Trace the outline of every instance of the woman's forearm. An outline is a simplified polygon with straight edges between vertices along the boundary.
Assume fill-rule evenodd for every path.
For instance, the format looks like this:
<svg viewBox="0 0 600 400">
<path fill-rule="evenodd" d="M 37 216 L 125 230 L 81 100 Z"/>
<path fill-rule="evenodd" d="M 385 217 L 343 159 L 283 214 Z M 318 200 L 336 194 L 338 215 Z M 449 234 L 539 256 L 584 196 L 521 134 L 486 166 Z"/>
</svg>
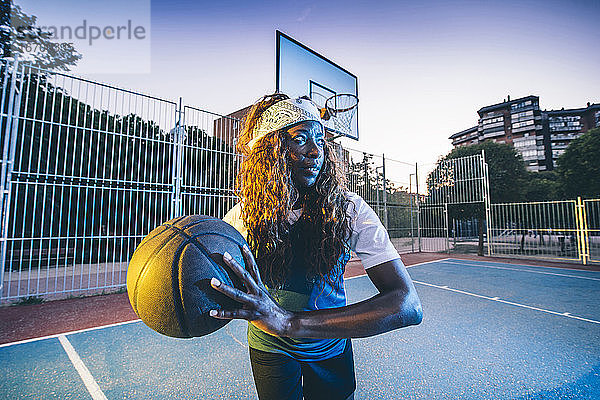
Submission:
<svg viewBox="0 0 600 400">
<path fill-rule="evenodd" d="M 292 313 L 290 319 L 287 331 L 282 335 L 297 338 L 354 338 L 371 336 L 407 326 L 420 324 L 422 317 L 422 311 L 420 302 L 416 292 L 412 291 L 407 293 L 399 290 L 393 290 L 385 293 L 381 293 L 367 300 L 344 307 Z"/>
</svg>

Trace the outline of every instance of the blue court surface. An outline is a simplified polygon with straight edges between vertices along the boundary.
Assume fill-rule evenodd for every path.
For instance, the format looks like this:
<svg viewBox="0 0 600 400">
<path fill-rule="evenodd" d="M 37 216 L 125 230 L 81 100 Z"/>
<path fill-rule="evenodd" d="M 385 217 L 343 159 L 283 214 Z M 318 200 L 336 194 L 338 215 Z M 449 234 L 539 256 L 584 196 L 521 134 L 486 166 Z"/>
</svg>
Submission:
<svg viewBox="0 0 600 400">
<path fill-rule="evenodd" d="M 356 399 L 600 399 L 600 272 L 594 272 L 546 267 L 448 259 L 408 267 L 423 303 L 424 319 L 422 324 L 373 337 L 353 340 L 357 381 Z M 233 321 L 224 328 L 206 337 L 186 340 L 163 337 L 138 321 L 36 340 L 0 346 L 0 399 L 256 399 L 247 351 L 246 324 L 242 321 Z M 364 276 L 347 280 L 346 287 L 351 302 L 359 301 L 377 293 L 368 278 Z"/>
</svg>

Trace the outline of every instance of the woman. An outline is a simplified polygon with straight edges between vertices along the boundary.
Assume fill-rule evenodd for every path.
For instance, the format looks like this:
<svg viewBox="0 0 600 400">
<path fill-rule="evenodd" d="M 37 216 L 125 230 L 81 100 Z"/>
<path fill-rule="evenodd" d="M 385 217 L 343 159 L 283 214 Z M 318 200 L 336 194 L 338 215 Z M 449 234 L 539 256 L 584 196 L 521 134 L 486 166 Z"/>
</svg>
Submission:
<svg viewBox="0 0 600 400">
<path fill-rule="evenodd" d="M 420 323 L 422 318 L 421 305 L 413 284 L 378 217 L 359 195 L 346 191 L 343 175 L 337 165 L 334 149 L 326 140 L 320 110 L 308 98 L 290 99 L 281 93 L 263 97 L 254 105 L 247 117 L 237 147 L 244 156 L 237 182 L 241 201 L 223 218 L 245 236 L 251 249 L 243 248 L 246 270 L 226 253 L 223 260 L 240 276 L 246 287 L 246 292 L 228 286 L 213 278 L 211 285 L 218 291 L 241 303 L 240 310 L 211 310 L 212 317 L 249 320 L 248 337 L 251 364 L 259 399 L 351 399 L 356 386 L 350 338 L 365 337 Z M 342 274 L 351 250 L 357 253 L 379 293 L 370 299 L 347 306 Z"/>
</svg>

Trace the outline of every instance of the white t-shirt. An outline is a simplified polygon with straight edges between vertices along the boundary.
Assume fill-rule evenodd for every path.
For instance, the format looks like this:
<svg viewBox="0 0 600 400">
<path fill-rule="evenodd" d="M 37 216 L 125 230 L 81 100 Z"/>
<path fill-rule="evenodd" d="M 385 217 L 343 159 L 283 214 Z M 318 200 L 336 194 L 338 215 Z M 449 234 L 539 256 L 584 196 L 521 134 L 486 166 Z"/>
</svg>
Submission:
<svg viewBox="0 0 600 400">
<path fill-rule="evenodd" d="M 347 192 L 347 197 L 351 202 L 348 208 L 347 213 L 352 231 L 349 242 L 351 250 L 355 252 L 360 259 L 365 269 L 370 268 L 388 261 L 400 258 L 398 253 L 391 242 L 388 234 L 377 215 L 370 206 L 366 203 L 362 197 L 352 192 Z M 239 202 L 226 214 L 223 220 L 231 225 L 235 228 L 247 239 L 247 230 L 241 217 L 241 208 Z M 302 209 L 291 211 L 288 219 L 291 224 L 295 223 L 300 217 L 302 213 Z"/>
</svg>

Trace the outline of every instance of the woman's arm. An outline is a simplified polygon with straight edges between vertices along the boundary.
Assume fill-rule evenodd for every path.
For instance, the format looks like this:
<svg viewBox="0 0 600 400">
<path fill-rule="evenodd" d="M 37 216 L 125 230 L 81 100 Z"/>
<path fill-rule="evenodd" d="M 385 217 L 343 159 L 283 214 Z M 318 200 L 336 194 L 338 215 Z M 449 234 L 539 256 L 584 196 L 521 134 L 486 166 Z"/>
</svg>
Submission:
<svg viewBox="0 0 600 400">
<path fill-rule="evenodd" d="M 364 337 L 375 335 L 406 326 L 419 324 L 422 319 L 421 304 L 413 284 L 402 262 L 398 259 L 382 263 L 367 270 L 368 275 L 380 293 L 371 298 L 349 306 L 312 311 L 290 312 L 280 307 L 270 295 L 262 282 L 254 259 L 249 249 L 244 247 L 243 252 L 247 270 L 226 254 L 223 259 L 243 281 L 247 289 L 247 293 L 223 284 L 213 279 L 211 283 L 215 289 L 243 304 L 242 308 L 235 310 L 210 311 L 213 317 L 226 319 L 235 318 L 248 320 L 260 329 L 272 335 L 303 338 L 331 338 Z"/>
<path fill-rule="evenodd" d="M 382 333 L 407 326 L 420 324 L 422 317 L 422 310 L 419 298 L 414 287 L 413 283 L 400 259 L 396 259 L 378 265 L 367 270 L 367 274 L 380 293 L 361 302 L 344 307 L 294 313 L 291 318 L 289 331 L 285 335 L 292 337 L 315 338 L 366 337 Z"/>
</svg>

